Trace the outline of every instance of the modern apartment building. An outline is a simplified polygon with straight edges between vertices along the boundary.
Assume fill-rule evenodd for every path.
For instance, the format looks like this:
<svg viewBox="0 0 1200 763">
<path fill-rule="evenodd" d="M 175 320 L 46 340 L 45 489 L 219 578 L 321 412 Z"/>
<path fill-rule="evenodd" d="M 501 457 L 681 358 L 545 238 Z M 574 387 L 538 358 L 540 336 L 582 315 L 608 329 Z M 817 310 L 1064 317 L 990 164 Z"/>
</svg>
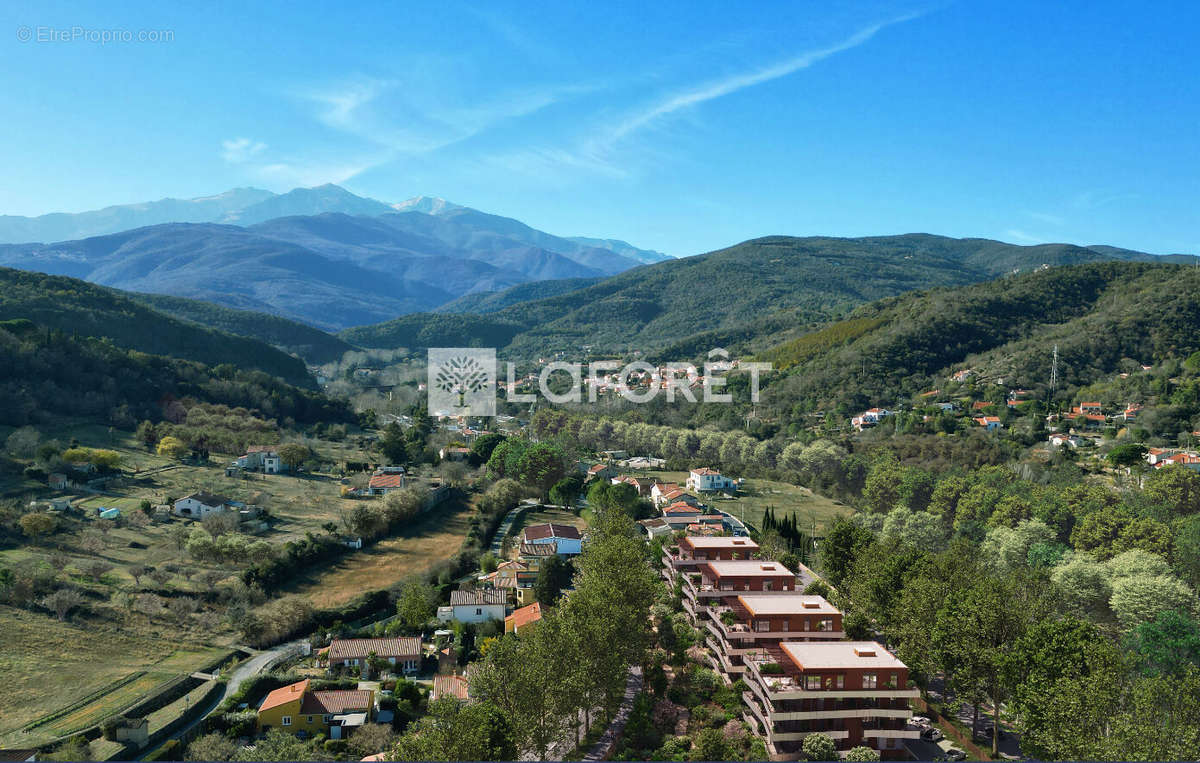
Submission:
<svg viewBox="0 0 1200 763">
<path fill-rule="evenodd" d="M 710 601 L 735 596 L 739 593 L 752 592 L 767 595 L 776 595 L 795 592 L 797 587 L 797 576 L 779 562 L 756 560 L 702 561 L 693 571 L 683 572 L 683 607 L 695 618 L 699 607 L 707 606 Z"/>
<path fill-rule="evenodd" d="M 670 582 L 674 582 L 680 571 L 695 571 L 700 564 L 709 561 L 719 561 L 748 560 L 759 548 L 758 543 L 747 537 L 724 537 L 688 536 L 680 539 L 676 544 L 665 546 L 663 559 L 664 575 Z"/>
<path fill-rule="evenodd" d="M 919 690 L 908 686 L 908 668 L 879 643 L 866 641 L 784 641 L 743 654 L 744 679 L 750 689 L 742 694 L 748 710 L 743 717 L 764 736 L 771 760 L 798 760 L 804 737 L 820 731 L 834 739 L 840 751 L 861 745 L 876 748 L 884 759 L 908 758 L 903 739 L 916 738 L 920 731 L 905 728 L 912 713 L 908 700 L 919 695 Z"/>
<path fill-rule="evenodd" d="M 831 641 L 843 639 L 842 613 L 822 597 L 798 593 L 772 594 L 743 593 L 719 599 L 710 599 L 697 610 L 696 624 L 707 631 L 706 643 L 711 653 L 713 666 L 731 682 L 742 676 L 745 670 L 743 655 L 786 641 Z"/>
</svg>

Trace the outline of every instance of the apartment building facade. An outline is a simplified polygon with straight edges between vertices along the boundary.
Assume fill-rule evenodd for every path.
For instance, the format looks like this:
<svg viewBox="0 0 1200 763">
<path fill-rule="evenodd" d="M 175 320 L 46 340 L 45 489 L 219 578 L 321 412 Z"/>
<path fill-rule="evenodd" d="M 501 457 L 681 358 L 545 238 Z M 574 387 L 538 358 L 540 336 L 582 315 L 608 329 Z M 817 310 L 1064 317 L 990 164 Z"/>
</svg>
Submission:
<svg viewBox="0 0 1200 763">
<path fill-rule="evenodd" d="M 799 760 L 803 738 L 817 732 L 832 737 L 841 752 L 859 745 L 875 748 L 885 760 L 908 758 L 904 740 L 918 738 L 919 730 L 905 727 L 912 713 L 908 702 L 919 695 L 919 690 L 908 686 L 908 668 L 877 641 L 784 641 L 744 654 L 744 679 L 749 688 L 742 696 L 747 708 L 744 717 L 764 738 L 771 760 Z"/>
</svg>

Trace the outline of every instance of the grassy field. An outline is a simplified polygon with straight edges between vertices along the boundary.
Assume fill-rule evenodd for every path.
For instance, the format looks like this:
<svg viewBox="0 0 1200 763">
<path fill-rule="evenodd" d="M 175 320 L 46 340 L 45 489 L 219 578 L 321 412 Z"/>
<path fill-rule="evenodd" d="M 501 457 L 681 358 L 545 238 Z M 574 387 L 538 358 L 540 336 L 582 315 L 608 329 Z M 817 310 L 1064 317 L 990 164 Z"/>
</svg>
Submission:
<svg viewBox="0 0 1200 763">
<path fill-rule="evenodd" d="M 52 617 L 8 607 L 0 607 L 0 642 L 8 646 L 0 652 L 0 683 L 5 689 L 0 695 L 0 747 L 20 747 L 34 745 L 88 726 L 129 705 L 168 680 L 212 662 L 228 650 L 222 645 L 189 644 L 170 634 L 149 631 L 138 634 L 90 625 L 86 628 L 59 622 Z M 19 729 L 62 708 L 68 708 L 93 694 L 97 697 L 26 733 Z M 129 682 L 116 685 L 135 673 L 145 673 Z"/>
<path fill-rule="evenodd" d="M 818 535 L 839 517 L 853 513 L 853 509 L 839 502 L 817 494 L 807 488 L 782 482 L 751 478 L 746 480 L 737 498 L 715 497 L 704 497 L 705 502 L 740 519 L 747 524 L 759 527 L 767 508 L 772 508 L 777 519 L 782 519 L 794 512 L 800 529 Z M 683 487 L 688 477 L 686 472 L 647 471 L 637 474 L 663 482 L 674 482 Z"/>
<path fill-rule="evenodd" d="M 383 540 L 356 553 L 344 557 L 337 563 L 307 578 L 303 584 L 294 588 L 292 592 L 306 595 L 317 607 L 330 607 L 344 604 L 365 591 L 383 589 L 452 556 L 459 548 L 467 532 L 473 508 L 465 503 L 452 502 L 436 508 L 403 533 Z"/>
</svg>

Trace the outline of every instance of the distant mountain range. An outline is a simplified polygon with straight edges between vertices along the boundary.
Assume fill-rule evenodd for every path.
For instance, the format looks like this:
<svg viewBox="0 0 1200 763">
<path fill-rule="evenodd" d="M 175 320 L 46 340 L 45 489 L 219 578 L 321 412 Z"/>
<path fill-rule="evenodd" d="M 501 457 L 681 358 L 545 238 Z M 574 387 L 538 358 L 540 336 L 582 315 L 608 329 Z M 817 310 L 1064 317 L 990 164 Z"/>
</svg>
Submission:
<svg viewBox="0 0 1200 763">
<path fill-rule="evenodd" d="M 0 265 L 75 277 L 125 290 L 201 299 L 230 307 L 267 312 L 329 330 L 384 321 L 413 312 L 431 310 L 469 294 L 498 292 L 520 283 L 564 279 L 596 279 L 629 270 L 663 255 L 609 239 L 567 239 L 539 231 L 520 222 L 425 196 L 392 205 L 355 195 L 333 184 L 279 194 L 243 188 L 205 199 L 159 201 L 72 215 L 48 215 L 36 218 L 0 217 L 0 240 L 55 240 L 62 234 L 91 236 L 49 243 L 0 243 Z"/>
</svg>

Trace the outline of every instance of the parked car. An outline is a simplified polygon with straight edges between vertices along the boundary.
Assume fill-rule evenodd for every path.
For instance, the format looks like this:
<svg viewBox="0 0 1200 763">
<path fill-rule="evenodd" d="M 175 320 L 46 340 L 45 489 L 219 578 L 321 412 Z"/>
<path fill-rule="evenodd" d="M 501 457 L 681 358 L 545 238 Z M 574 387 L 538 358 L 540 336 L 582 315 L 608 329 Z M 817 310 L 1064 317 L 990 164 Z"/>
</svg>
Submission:
<svg viewBox="0 0 1200 763">
<path fill-rule="evenodd" d="M 945 751 L 946 758 L 951 761 L 964 761 L 967 757 L 965 752 L 956 748 L 950 748 Z"/>
<path fill-rule="evenodd" d="M 914 716 L 909 719 L 911 723 L 919 725 L 928 726 L 930 725 L 930 719 L 926 717 L 922 716 Z"/>
<path fill-rule="evenodd" d="M 921 733 L 921 737 L 926 740 L 935 742 L 943 738 L 942 732 L 937 727 L 928 727 Z"/>
</svg>

